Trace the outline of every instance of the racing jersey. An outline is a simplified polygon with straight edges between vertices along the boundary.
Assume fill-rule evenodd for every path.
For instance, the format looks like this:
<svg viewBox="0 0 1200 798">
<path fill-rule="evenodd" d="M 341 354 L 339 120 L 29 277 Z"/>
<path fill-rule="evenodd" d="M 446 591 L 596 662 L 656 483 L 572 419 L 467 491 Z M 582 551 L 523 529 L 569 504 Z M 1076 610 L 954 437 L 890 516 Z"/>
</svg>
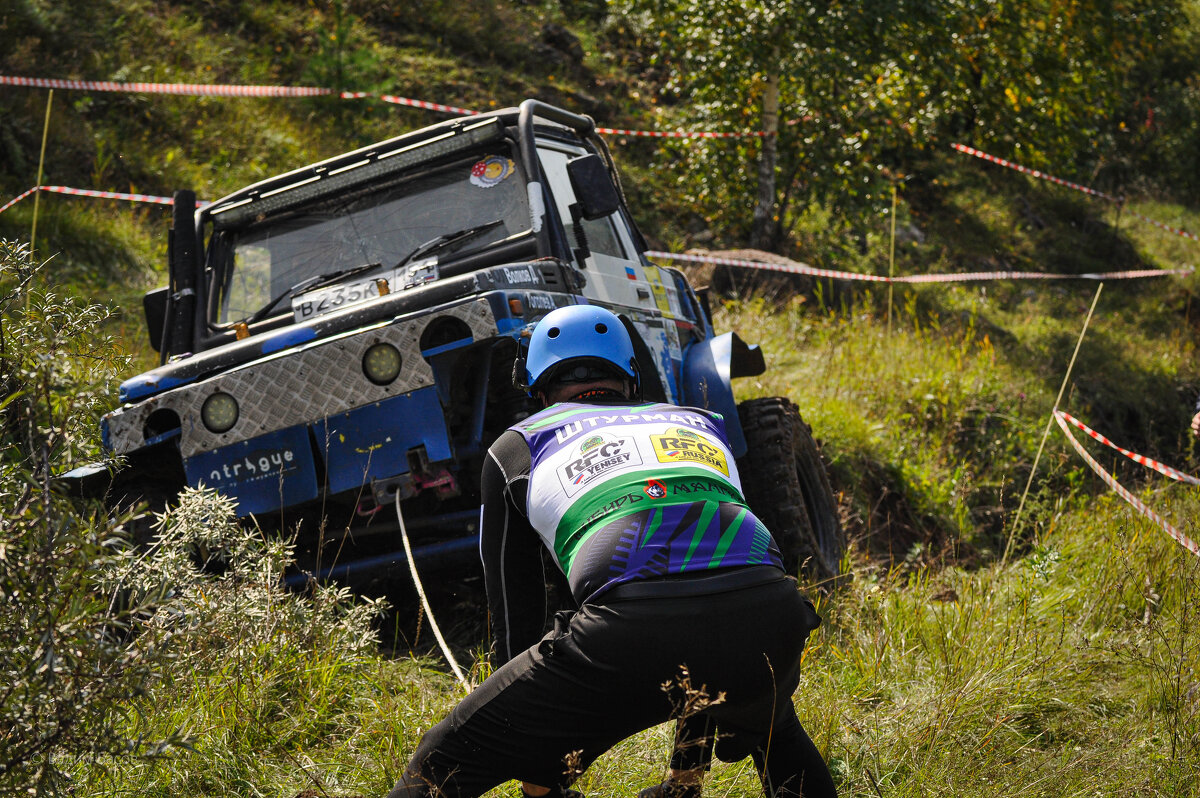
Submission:
<svg viewBox="0 0 1200 798">
<path fill-rule="evenodd" d="M 764 524 L 746 507 L 735 462 L 726 439 L 722 417 L 702 410 L 662 404 L 623 404 L 558 403 L 512 427 L 492 446 L 484 469 L 481 547 L 498 653 L 503 661 L 534 641 L 544 619 L 531 592 L 543 590 L 540 567 L 533 569 L 534 547 L 550 551 L 577 603 L 592 600 L 621 583 L 751 565 L 782 566 L 778 548 Z"/>
</svg>

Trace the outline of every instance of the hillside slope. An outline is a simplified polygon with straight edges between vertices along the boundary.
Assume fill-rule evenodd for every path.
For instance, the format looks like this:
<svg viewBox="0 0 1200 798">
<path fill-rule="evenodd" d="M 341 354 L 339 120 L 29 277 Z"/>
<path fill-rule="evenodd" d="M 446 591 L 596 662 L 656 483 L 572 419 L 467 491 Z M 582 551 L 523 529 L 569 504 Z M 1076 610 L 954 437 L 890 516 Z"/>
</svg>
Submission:
<svg viewBox="0 0 1200 798">
<path fill-rule="evenodd" d="M 713 282 L 716 324 L 764 346 L 768 373 L 739 383 L 741 397 L 791 395 L 821 441 L 852 546 L 838 585 L 810 585 L 826 621 L 810 647 L 797 707 L 846 795 L 1200 795 L 1200 570 L 1194 557 L 1109 491 L 1047 419 L 1070 366 L 1061 406 L 1121 445 L 1194 474 L 1200 471 L 1200 447 L 1186 429 L 1200 385 L 1198 275 L 1105 282 L 1077 359 L 1074 348 L 1099 285 L 1084 274 L 1197 264 L 1197 242 L 1129 214 L 1200 232 L 1199 209 L 1143 198 L 1118 205 L 940 149 L 913 159 L 895 173 L 896 209 L 850 218 L 817 204 L 797 216 L 785 254 L 818 267 L 878 275 L 993 271 L 1044 272 L 1073 278 L 886 287 L 828 279 L 783 280 L 688 266 L 698 282 Z M 663 76 L 651 63 L 653 48 L 596 3 L 421 0 L 405 4 L 110 0 L 16 1 L 0 22 L 0 74 L 166 82 L 322 85 L 484 108 L 534 96 L 584 111 L 615 127 L 648 127 Z M 304 597 L 272 595 L 270 574 L 251 590 L 217 575 L 188 572 L 188 613 L 197 620 L 178 659 L 156 664 L 146 692 L 126 695 L 101 733 L 190 743 L 141 758 L 86 756 L 58 760 L 90 794 L 209 794 L 383 793 L 427 727 L 453 703 L 458 689 L 436 658 L 422 615 L 405 604 L 383 633 L 402 656 L 378 655 L 364 616 L 323 595 L 316 616 Z M 210 199 L 265 176 L 425 124 L 441 115 L 370 100 L 222 98 L 55 91 L 43 183 L 164 195 L 185 185 Z M 151 360 L 140 316 L 140 292 L 164 281 L 166 212 L 155 206 L 44 195 L 39 210 L 37 251 L 49 259 L 38 287 L 113 303 L 120 312 L 110 328 L 142 366 Z M 675 191 L 688 174 L 678 150 L 618 135 L 613 146 L 646 231 L 663 248 L 743 245 Z M 46 91 L 0 86 L 0 198 L 14 197 L 35 183 Z M 670 733 L 659 728 L 633 739 L 600 761 L 579 785 L 591 796 L 630 795 L 661 777 Z M 1084 443 L 1106 468 L 1190 537 L 1200 537 L 1197 489 L 1176 484 L 1089 440 Z M 489 668 L 478 609 L 465 601 L 436 608 L 457 620 L 456 653 L 482 676 Z M 760 789 L 746 765 L 716 765 L 707 795 L 752 796 Z M 0 237 L 28 239 L 34 205 L 30 199 L 0 215 Z M 117 401 L 83 380 L 86 403 L 46 399 L 55 411 Z M 0 281 L 9 300 L 21 293 L 7 270 Z"/>
</svg>

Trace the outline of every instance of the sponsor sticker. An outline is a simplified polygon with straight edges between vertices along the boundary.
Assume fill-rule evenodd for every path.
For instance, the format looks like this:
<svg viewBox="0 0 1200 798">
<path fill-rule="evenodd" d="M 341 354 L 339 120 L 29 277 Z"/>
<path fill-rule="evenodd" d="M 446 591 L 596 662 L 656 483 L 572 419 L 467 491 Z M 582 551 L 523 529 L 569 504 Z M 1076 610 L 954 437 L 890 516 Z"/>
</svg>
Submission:
<svg viewBox="0 0 1200 798">
<path fill-rule="evenodd" d="M 650 479 L 642 490 L 652 499 L 659 499 L 664 498 L 667 494 L 665 485 L 661 482 L 655 479 Z"/>
<path fill-rule="evenodd" d="M 656 306 L 667 316 L 675 315 L 665 286 L 657 266 L 643 264 L 643 269 L 649 282 Z"/>
<path fill-rule="evenodd" d="M 492 155 L 474 164 L 471 169 L 470 181 L 473 185 L 485 188 L 490 188 L 502 182 L 513 174 L 515 170 L 515 164 L 511 159 L 496 155 Z"/>
<path fill-rule="evenodd" d="M 537 284 L 541 279 L 536 275 L 530 266 L 523 265 L 521 266 L 510 266 L 502 267 L 501 272 L 510 285 Z"/>
<path fill-rule="evenodd" d="M 632 437 L 616 436 L 605 433 L 597 433 L 587 436 L 572 448 L 572 457 L 563 465 L 558 468 L 559 481 L 569 497 L 575 495 L 590 483 L 617 470 L 627 467 L 640 465 L 642 461 Z"/>
<path fill-rule="evenodd" d="M 692 430 L 680 427 L 676 427 L 661 435 L 652 435 L 651 439 L 654 451 L 659 462 L 676 464 L 683 463 L 704 465 L 714 469 L 727 476 L 729 475 L 727 460 L 724 451 L 704 436 Z"/>
<path fill-rule="evenodd" d="M 205 482 L 212 487 L 222 487 L 230 483 L 243 483 L 259 481 L 266 479 L 276 479 L 296 471 L 299 467 L 296 456 L 290 447 L 258 449 L 244 453 L 229 453 L 226 458 L 206 464 L 209 470 Z"/>
</svg>

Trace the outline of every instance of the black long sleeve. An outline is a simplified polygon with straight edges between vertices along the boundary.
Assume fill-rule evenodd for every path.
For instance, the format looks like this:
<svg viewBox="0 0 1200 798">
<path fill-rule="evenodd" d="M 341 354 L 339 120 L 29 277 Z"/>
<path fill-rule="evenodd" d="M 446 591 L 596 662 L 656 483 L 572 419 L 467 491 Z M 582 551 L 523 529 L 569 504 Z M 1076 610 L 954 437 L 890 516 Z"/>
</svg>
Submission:
<svg viewBox="0 0 1200 798">
<path fill-rule="evenodd" d="M 500 437 L 487 453 L 481 475 L 481 510 L 480 546 L 497 668 L 538 641 L 542 635 L 547 609 L 541 540 L 531 526 L 526 515 L 526 502 L 530 457 L 527 444 L 519 433 L 509 431 Z"/>
</svg>

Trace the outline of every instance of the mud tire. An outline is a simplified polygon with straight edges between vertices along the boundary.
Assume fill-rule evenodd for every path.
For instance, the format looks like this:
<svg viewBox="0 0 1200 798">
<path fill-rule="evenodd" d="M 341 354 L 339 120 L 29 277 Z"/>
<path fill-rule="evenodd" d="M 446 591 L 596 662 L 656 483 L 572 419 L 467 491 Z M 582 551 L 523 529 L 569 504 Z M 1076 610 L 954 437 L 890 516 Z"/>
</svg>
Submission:
<svg viewBox="0 0 1200 798">
<path fill-rule="evenodd" d="M 834 497 L 818 446 L 795 404 L 785 397 L 770 397 L 743 401 L 737 408 L 747 443 L 747 452 L 738 462 L 744 494 L 751 509 L 769 528 L 781 550 L 788 573 L 797 574 L 802 567 L 814 579 L 829 580 L 836 578 L 845 543 Z"/>
</svg>

